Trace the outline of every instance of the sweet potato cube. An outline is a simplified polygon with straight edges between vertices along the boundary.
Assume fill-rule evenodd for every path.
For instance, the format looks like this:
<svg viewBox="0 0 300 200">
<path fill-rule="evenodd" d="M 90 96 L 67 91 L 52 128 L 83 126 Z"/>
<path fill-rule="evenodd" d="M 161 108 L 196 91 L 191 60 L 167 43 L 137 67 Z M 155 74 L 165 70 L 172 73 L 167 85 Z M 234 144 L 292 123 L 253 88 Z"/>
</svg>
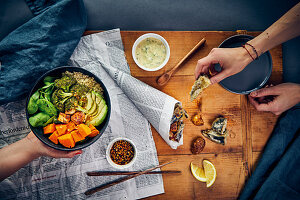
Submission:
<svg viewBox="0 0 300 200">
<path fill-rule="evenodd" d="M 90 123 L 89 127 L 91 130 L 91 134 L 88 135 L 88 137 L 94 137 L 99 134 L 99 131 L 91 124 Z"/>
<path fill-rule="evenodd" d="M 76 126 L 74 122 L 70 121 L 71 122 L 67 123 L 67 131 L 70 132 L 74 130 L 75 130 Z"/>
<path fill-rule="evenodd" d="M 48 134 L 52 133 L 56 130 L 54 122 L 53 124 L 49 124 L 45 127 L 43 128 L 44 134 Z"/>
<path fill-rule="evenodd" d="M 84 138 L 89 135 L 91 134 L 91 130 L 87 125 L 83 124 L 79 124 L 77 127 L 77 129 L 82 137 Z"/>
<path fill-rule="evenodd" d="M 67 125 L 65 124 L 58 124 L 56 125 L 56 129 L 57 131 L 59 136 L 66 134 L 67 129 Z"/>
<path fill-rule="evenodd" d="M 78 130 L 75 130 L 71 132 L 71 134 L 75 142 L 75 143 L 81 141 L 85 139 L 85 138 L 82 137 Z"/>
<path fill-rule="evenodd" d="M 97 130 L 95 127 L 95 126 L 91 124 L 90 123 L 89 128 L 92 130 L 96 129 Z"/>
<path fill-rule="evenodd" d="M 63 135 L 58 137 L 58 141 L 61 142 L 59 143 L 68 148 L 72 148 L 76 145 L 75 144 L 74 140 L 71 134 L 65 134 Z"/>
<path fill-rule="evenodd" d="M 49 141 L 50 139 L 53 143 L 58 144 L 58 134 L 56 130 L 49 136 Z"/>
<path fill-rule="evenodd" d="M 59 113 L 58 119 L 57 120 L 63 123 L 68 123 L 70 120 L 70 115 L 68 115 L 64 113 Z"/>
</svg>

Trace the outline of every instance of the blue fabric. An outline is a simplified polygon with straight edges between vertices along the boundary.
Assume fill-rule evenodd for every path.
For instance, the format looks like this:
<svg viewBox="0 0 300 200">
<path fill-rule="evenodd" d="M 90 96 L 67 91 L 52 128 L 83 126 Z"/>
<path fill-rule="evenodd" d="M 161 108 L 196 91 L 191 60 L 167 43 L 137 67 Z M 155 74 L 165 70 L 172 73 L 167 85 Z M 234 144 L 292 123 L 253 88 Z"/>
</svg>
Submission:
<svg viewBox="0 0 300 200">
<path fill-rule="evenodd" d="M 37 15 L 44 11 L 57 2 L 57 0 L 25 0 L 32 13 L 35 15 Z"/>
<path fill-rule="evenodd" d="M 87 15 L 82 0 L 39 1 L 27 0 L 27 2 L 31 2 L 29 6 L 33 13 L 38 15 L 12 32 L 0 42 L 0 61 L 2 65 L 0 71 L 0 105 L 25 97 L 37 79 L 44 73 L 49 70 L 59 66 L 65 65 L 72 54 L 80 39 L 87 25 Z"/>
<path fill-rule="evenodd" d="M 252 199 L 300 199 L 300 136 L 299 132 L 300 128 L 300 108 L 295 107 L 288 111 L 281 116 L 265 148 L 262 156 L 254 172 L 248 181 L 240 196 L 241 200 Z"/>
</svg>

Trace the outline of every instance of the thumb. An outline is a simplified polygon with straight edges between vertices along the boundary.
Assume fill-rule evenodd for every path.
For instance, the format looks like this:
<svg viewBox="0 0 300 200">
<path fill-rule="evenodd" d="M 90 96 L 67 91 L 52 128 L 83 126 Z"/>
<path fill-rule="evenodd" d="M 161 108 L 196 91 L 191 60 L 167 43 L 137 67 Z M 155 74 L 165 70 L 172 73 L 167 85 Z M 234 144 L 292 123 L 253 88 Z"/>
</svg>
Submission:
<svg viewBox="0 0 300 200">
<path fill-rule="evenodd" d="M 274 87 L 267 87 L 269 88 L 264 88 L 254 91 L 250 93 L 250 96 L 255 97 L 260 97 L 273 95 L 277 95 L 276 88 Z"/>
<path fill-rule="evenodd" d="M 211 76 L 210 80 L 213 85 L 214 83 L 218 83 L 229 76 L 229 75 L 226 71 L 226 69 L 224 69 L 224 70 L 218 73 L 212 77 Z"/>
<path fill-rule="evenodd" d="M 205 57 L 199 60 L 198 60 L 194 75 L 195 75 L 195 79 L 198 79 L 199 75 L 203 73 L 206 74 L 208 74 L 208 68 L 213 64 L 215 64 L 219 62 L 212 56 L 209 55 Z"/>
</svg>

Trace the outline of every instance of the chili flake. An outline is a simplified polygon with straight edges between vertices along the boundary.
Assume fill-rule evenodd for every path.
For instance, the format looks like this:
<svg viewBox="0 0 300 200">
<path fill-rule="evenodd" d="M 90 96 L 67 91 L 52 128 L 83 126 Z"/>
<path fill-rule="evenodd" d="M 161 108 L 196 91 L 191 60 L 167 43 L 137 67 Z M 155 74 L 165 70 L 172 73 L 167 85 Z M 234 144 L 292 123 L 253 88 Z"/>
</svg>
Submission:
<svg viewBox="0 0 300 200">
<path fill-rule="evenodd" d="M 125 140 L 118 140 L 120 141 L 116 141 L 111 148 L 110 153 L 111 160 L 115 163 L 119 165 L 125 165 L 129 163 L 133 158 L 135 153 L 134 150 L 134 149 L 131 143 Z"/>
</svg>

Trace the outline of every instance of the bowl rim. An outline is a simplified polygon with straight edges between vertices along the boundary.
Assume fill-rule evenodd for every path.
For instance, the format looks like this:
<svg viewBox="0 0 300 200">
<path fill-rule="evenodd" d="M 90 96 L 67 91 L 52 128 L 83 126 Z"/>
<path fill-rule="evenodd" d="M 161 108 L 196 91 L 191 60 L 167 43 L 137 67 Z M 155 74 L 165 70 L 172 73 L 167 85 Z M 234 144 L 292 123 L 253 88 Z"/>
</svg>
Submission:
<svg viewBox="0 0 300 200">
<path fill-rule="evenodd" d="M 57 150 L 66 151 L 71 151 L 80 150 L 85 148 L 89 146 L 95 142 L 101 137 L 108 125 L 110 119 L 111 111 L 111 102 L 110 97 L 108 91 L 106 87 L 99 77 L 97 76 L 93 73 L 86 69 L 80 67 L 68 66 L 61 66 L 49 70 L 42 74 L 37 80 L 34 84 L 27 96 L 25 108 L 26 116 L 27 121 L 30 128 L 30 129 L 39 140 L 49 147 Z M 30 97 L 36 90 L 34 90 L 38 84 L 42 81 L 43 81 L 43 78 L 50 74 L 52 72 L 58 70 L 62 70 L 65 69 L 74 69 L 79 71 L 86 75 L 87 75 L 91 76 L 88 74 L 90 73 L 94 78 L 99 79 L 94 81 L 96 81 L 102 86 L 104 86 L 103 89 L 106 94 L 107 100 L 106 105 L 107 103 L 108 108 L 108 112 L 106 117 L 106 121 L 102 128 L 100 133 L 96 136 L 92 138 L 91 139 L 90 141 L 79 146 L 72 148 L 68 148 L 61 145 L 57 146 L 57 144 L 52 143 L 48 143 L 44 140 L 45 138 L 40 135 L 33 130 L 33 128 L 38 128 L 36 127 L 32 127 L 30 123 L 29 122 L 29 114 L 27 109 Z M 88 73 L 83 73 L 82 71 L 86 72 Z M 98 80 L 100 81 L 99 83 Z"/>
<path fill-rule="evenodd" d="M 125 137 L 118 137 L 114 139 L 108 144 L 106 151 L 106 159 L 111 166 L 117 169 L 123 169 L 128 168 L 132 166 L 136 160 L 137 156 L 137 149 L 135 145 L 132 140 L 129 139 Z M 129 142 L 133 147 L 134 151 L 134 156 L 133 158 L 128 164 L 124 165 L 119 165 L 113 162 L 110 156 L 110 151 L 112 147 L 115 142 L 120 141 L 120 140 L 124 140 Z"/>
<path fill-rule="evenodd" d="M 244 91 L 240 91 L 240 92 L 232 90 L 231 89 L 226 87 L 222 81 L 219 82 L 220 85 L 225 89 L 230 92 L 237 94 L 247 95 L 254 91 L 255 91 L 261 88 L 266 84 L 270 77 L 272 73 L 273 64 L 272 59 L 272 57 L 269 51 L 267 51 L 263 54 L 266 54 L 270 62 L 270 69 L 264 80 L 256 87 L 252 89 Z M 224 45 L 224 44 L 231 40 L 235 38 L 243 38 L 248 40 L 248 41 L 254 38 L 255 37 L 250 35 L 244 34 L 238 34 L 231 36 L 227 38 L 223 41 L 222 42 L 218 47 L 219 48 L 227 48 L 222 46 Z"/>
<path fill-rule="evenodd" d="M 161 69 L 168 63 L 170 56 L 170 48 L 168 43 L 165 38 L 164 39 L 161 35 L 154 33 L 146 33 L 137 38 L 134 43 L 132 49 L 132 56 L 134 61 L 138 66 L 140 68 L 146 71 L 157 71 Z M 157 67 L 152 69 L 148 68 L 145 67 L 139 64 L 136 58 L 135 53 L 137 45 L 143 40 L 151 37 L 152 37 L 159 40 L 163 43 L 166 48 L 167 54 L 166 52 L 166 57 L 163 63 Z"/>
</svg>

